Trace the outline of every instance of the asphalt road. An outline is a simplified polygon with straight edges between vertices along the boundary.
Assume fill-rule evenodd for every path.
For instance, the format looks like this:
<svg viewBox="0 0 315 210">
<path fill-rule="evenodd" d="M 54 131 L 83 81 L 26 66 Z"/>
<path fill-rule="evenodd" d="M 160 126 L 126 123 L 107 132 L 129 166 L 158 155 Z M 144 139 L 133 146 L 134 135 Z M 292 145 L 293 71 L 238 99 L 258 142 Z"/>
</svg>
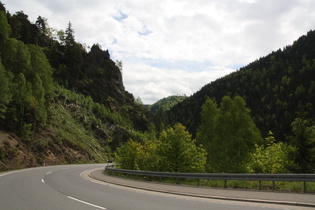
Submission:
<svg viewBox="0 0 315 210">
<path fill-rule="evenodd" d="M 202 209 L 231 209 L 235 210 L 266 209 L 309 209 L 311 208 L 292 206 L 286 206 L 245 202 L 228 201 L 212 199 L 188 197 L 189 196 L 172 195 L 128 188 L 91 180 L 86 178 L 84 174 L 88 170 L 103 167 L 106 165 L 89 165 L 73 165 L 55 166 L 36 168 L 5 173 L 0 174 L 0 209 L 7 210 L 14 209 L 33 210 L 56 209 L 60 210 L 65 209 L 69 210 L 73 209 L 77 210 L 82 209 L 107 209 L 111 210 L 130 209 L 147 209 L 151 210 L 172 209 L 191 209 L 195 210 Z"/>
</svg>

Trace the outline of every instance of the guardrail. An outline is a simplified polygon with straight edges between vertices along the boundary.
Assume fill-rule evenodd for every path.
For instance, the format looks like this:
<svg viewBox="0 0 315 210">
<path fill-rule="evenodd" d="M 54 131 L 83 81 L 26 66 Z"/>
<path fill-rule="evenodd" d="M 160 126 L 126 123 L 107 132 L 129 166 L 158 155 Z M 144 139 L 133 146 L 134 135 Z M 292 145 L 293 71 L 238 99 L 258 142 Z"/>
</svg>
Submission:
<svg viewBox="0 0 315 210">
<path fill-rule="evenodd" d="M 247 174 L 213 173 L 179 173 L 165 172 L 145 171 L 129 170 L 121 169 L 117 169 L 111 166 L 104 167 L 106 172 L 113 173 L 142 176 L 151 177 L 175 178 L 176 180 L 181 179 L 198 179 L 198 185 L 200 185 L 200 179 L 211 180 L 224 180 L 224 188 L 226 188 L 228 180 L 232 180 L 255 181 L 259 181 L 259 190 L 261 190 L 262 185 L 261 181 L 272 181 L 272 189 L 274 192 L 275 186 L 275 182 L 278 181 L 301 182 L 303 182 L 304 192 L 306 192 L 306 182 L 315 182 L 315 174 Z"/>
</svg>

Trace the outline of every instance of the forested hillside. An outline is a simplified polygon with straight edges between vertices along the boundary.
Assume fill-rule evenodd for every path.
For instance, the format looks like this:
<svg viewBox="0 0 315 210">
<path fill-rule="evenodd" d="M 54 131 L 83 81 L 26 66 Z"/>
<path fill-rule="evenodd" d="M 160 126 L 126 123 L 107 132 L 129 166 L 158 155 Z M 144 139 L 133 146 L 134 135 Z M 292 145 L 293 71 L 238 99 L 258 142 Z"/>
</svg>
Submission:
<svg viewBox="0 0 315 210">
<path fill-rule="evenodd" d="M 148 107 L 148 110 L 154 113 L 155 113 L 160 109 L 164 111 L 168 111 L 169 110 L 178 103 L 186 99 L 188 97 L 184 96 L 171 96 L 161 99 Z"/>
<path fill-rule="evenodd" d="M 149 121 L 142 106 L 136 103 L 133 96 L 124 89 L 121 72 L 121 65 L 117 65 L 110 58 L 109 52 L 103 50 L 96 44 L 89 49 L 82 44 L 75 41 L 74 30 L 70 21 L 65 31 L 50 28 L 45 18 L 39 16 L 36 22 L 32 23 L 28 20 L 28 16 L 21 11 L 13 15 L 8 12 L 0 1 L 0 125 L 0 169 L 6 169 L 42 165 L 43 163 L 52 164 L 99 161 L 103 162 L 112 159 L 112 151 L 133 136 L 138 135 L 148 129 Z"/>
<path fill-rule="evenodd" d="M 285 137 L 292 134 L 291 123 L 297 118 L 306 119 L 313 123 L 315 119 L 315 105 L 314 101 L 315 95 L 315 31 L 309 31 L 307 34 L 301 37 L 291 45 L 272 53 L 253 62 L 237 71 L 206 85 L 200 90 L 184 101 L 176 105 L 172 110 L 167 113 L 171 121 L 182 122 L 195 136 L 200 120 L 201 107 L 208 96 L 219 104 L 223 96 L 240 96 L 245 99 L 247 105 L 256 124 L 265 138 L 271 129 L 277 139 L 285 140 Z"/>
<path fill-rule="evenodd" d="M 35 23 L 30 22 L 27 15 L 21 11 L 11 15 L 0 1 L 0 170 L 52 164 L 87 162 L 103 162 L 114 159 L 119 166 L 128 169 L 178 172 L 285 173 L 307 173 L 315 171 L 315 39 L 315 32 L 311 31 L 289 46 L 261 58 L 233 73 L 206 85 L 199 91 L 190 97 L 170 97 L 163 99 L 151 107 L 152 114 L 145 110 L 140 100 L 125 90 L 122 79 L 122 63 L 111 59 L 108 51 L 103 49 L 97 44 L 90 47 L 76 41 L 73 25 L 69 21 L 65 30 L 49 28 L 47 19 L 39 16 Z"/>
<path fill-rule="evenodd" d="M 315 118 L 315 105 L 314 101 L 315 95 L 315 31 L 309 31 L 307 34 L 301 37 L 290 46 L 287 46 L 255 61 L 237 71 L 206 85 L 193 95 L 182 102 L 174 106 L 167 114 L 169 119 L 172 123 L 179 122 L 185 125 L 192 134 L 196 136 L 202 127 L 201 114 L 203 104 L 209 99 L 213 100 L 215 104 L 220 104 L 222 99 L 227 96 L 233 97 L 240 96 L 245 100 L 246 104 L 250 111 L 251 116 L 264 138 L 270 138 L 269 134 L 272 133 L 273 142 L 285 142 L 296 149 L 296 152 L 290 156 L 295 157 L 296 169 L 300 172 L 314 172 L 315 150 L 315 134 L 314 130 Z M 209 136 L 206 139 L 211 143 L 217 138 Z M 226 130 L 227 134 L 233 133 L 233 130 Z M 212 124 L 217 122 L 218 117 L 214 117 L 214 120 Z M 265 153 L 268 150 L 262 146 Z M 207 114 L 210 117 L 214 114 Z M 293 163 L 290 167 L 294 168 Z M 292 148 L 287 151 L 293 151 Z M 222 124 L 218 126 L 226 126 Z"/>
</svg>

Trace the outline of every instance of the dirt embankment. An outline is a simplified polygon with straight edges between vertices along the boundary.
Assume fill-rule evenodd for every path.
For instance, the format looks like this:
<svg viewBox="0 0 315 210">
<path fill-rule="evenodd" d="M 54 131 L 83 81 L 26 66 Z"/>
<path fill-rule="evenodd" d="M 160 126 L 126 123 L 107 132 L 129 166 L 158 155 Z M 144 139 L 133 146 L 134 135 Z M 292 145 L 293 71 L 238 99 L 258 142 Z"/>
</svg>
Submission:
<svg viewBox="0 0 315 210">
<path fill-rule="evenodd" d="M 39 134 L 36 134 L 34 140 L 31 142 L 26 142 L 17 136 L 15 134 L 0 130 L 0 170 L 6 170 L 23 168 L 40 166 L 47 165 L 51 165 L 73 163 L 77 163 L 81 161 L 87 160 L 86 154 L 83 154 L 82 153 L 64 145 L 60 145 L 56 144 L 54 139 L 55 135 L 51 130 L 47 129 Z M 42 143 L 43 139 L 45 139 L 45 143 Z"/>
</svg>

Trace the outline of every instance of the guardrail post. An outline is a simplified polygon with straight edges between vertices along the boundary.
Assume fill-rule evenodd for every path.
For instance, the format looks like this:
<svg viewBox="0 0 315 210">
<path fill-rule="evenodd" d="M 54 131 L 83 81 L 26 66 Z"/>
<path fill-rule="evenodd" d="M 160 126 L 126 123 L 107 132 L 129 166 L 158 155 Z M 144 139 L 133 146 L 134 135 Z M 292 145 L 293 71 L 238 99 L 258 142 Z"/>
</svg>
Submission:
<svg viewBox="0 0 315 210">
<path fill-rule="evenodd" d="M 262 184 L 261 185 L 261 180 L 259 180 L 259 190 L 261 190 Z"/>
<path fill-rule="evenodd" d="M 303 184 L 304 186 L 304 190 L 303 190 L 305 194 L 306 192 L 306 182 L 304 180 Z"/>
<path fill-rule="evenodd" d="M 224 183 L 224 188 L 227 188 L 227 180 L 225 178 Z"/>
<path fill-rule="evenodd" d="M 200 179 L 196 179 L 198 180 L 198 186 L 201 186 Z"/>
<path fill-rule="evenodd" d="M 272 191 L 276 190 L 275 189 L 275 181 L 272 181 Z"/>
</svg>

